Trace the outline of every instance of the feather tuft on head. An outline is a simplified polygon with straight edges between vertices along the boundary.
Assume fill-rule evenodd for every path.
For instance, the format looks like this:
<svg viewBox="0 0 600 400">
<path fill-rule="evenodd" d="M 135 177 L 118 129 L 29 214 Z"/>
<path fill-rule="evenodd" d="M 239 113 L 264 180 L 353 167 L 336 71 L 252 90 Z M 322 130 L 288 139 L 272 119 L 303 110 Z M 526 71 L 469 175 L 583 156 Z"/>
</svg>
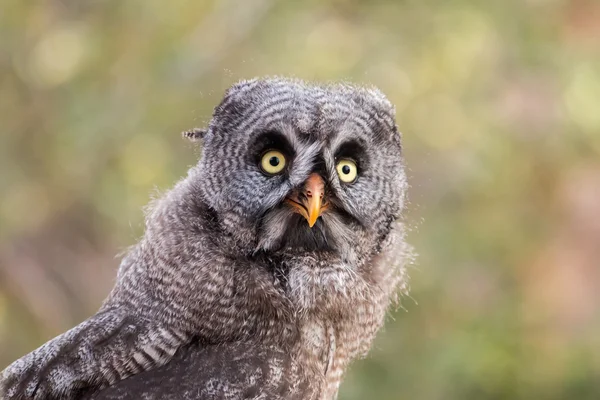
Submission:
<svg viewBox="0 0 600 400">
<path fill-rule="evenodd" d="M 207 132 L 207 129 L 203 128 L 193 128 L 184 132 L 183 131 L 182 136 L 192 141 L 198 141 L 202 140 Z"/>
</svg>

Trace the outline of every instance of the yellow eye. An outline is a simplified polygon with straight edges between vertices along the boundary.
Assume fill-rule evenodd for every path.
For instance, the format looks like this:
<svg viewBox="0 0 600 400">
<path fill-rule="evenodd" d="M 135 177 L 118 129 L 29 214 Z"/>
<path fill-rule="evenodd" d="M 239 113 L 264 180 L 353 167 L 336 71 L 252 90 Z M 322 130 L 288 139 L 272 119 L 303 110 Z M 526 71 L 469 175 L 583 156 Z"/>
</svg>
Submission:
<svg viewBox="0 0 600 400">
<path fill-rule="evenodd" d="M 351 183 L 355 181 L 357 176 L 357 167 L 355 162 L 349 159 L 343 159 L 338 162 L 336 167 L 340 180 L 346 183 Z"/>
<path fill-rule="evenodd" d="M 280 152 L 276 150 L 270 150 L 265 153 L 262 157 L 260 166 L 265 173 L 273 175 L 280 173 L 284 168 L 286 163 L 285 156 Z"/>
</svg>

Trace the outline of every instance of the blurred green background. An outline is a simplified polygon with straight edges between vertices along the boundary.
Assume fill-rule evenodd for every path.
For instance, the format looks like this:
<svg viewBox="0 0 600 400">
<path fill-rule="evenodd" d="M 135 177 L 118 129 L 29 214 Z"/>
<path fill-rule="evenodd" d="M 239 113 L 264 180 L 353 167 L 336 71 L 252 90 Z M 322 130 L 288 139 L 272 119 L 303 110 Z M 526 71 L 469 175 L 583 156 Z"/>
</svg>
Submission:
<svg viewBox="0 0 600 400">
<path fill-rule="evenodd" d="M 343 80 L 378 85 L 397 107 L 397 120 L 403 134 L 411 188 L 406 220 L 410 230 L 409 239 L 420 255 L 410 268 L 412 293 L 391 316 L 368 358 L 353 365 L 342 387 L 340 399 L 600 399 L 600 2 L 593 0 L 452 1 L 444 0 L 368 1 L 335 0 L 289 1 L 145 1 L 3 0 L 0 5 L 0 368 L 94 313 L 113 283 L 119 260 L 114 256 L 136 241 L 142 231 L 142 209 L 154 192 L 169 188 L 197 160 L 198 150 L 179 137 L 182 130 L 205 125 L 225 89 L 239 79 L 276 74 L 315 80 Z"/>
</svg>

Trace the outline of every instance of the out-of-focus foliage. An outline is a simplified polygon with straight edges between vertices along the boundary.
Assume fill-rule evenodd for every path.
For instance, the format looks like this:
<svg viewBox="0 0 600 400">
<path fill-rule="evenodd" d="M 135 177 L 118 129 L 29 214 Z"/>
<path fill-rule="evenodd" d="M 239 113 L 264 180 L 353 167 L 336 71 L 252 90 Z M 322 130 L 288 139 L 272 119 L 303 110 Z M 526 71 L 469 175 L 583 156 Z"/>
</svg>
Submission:
<svg viewBox="0 0 600 400">
<path fill-rule="evenodd" d="M 346 80 L 378 85 L 396 104 L 411 184 L 407 222 L 411 229 L 409 239 L 420 255 L 410 272 L 412 290 L 379 337 L 369 358 L 354 365 L 343 385 L 340 399 L 600 399 L 600 2 L 593 0 L 453 1 L 444 0 L 180 1 L 139 0 L 37 1 L 3 0 L 0 5 L 0 368 L 92 314 L 112 286 L 118 261 L 114 256 L 136 241 L 142 231 L 142 208 L 156 191 L 168 188 L 196 161 L 197 151 L 178 136 L 183 129 L 205 125 L 225 88 L 239 79 L 274 74 L 321 80 Z"/>
</svg>

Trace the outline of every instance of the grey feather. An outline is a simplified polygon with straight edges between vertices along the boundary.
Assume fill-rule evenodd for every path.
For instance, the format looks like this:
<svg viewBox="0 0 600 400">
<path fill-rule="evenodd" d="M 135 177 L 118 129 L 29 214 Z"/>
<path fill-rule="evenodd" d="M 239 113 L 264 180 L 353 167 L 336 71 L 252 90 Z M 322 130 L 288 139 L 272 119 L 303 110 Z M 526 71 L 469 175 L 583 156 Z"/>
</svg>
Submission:
<svg viewBox="0 0 600 400">
<path fill-rule="evenodd" d="M 344 372 L 352 360 L 365 355 L 398 293 L 406 288 L 405 263 L 409 253 L 400 219 L 407 185 L 402 159 L 401 136 L 395 124 L 393 107 L 380 91 L 346 84 L 316 85 L 297 80 L 277 79 L 244 80 L 229 89 L 215 111 L 207 129 L 195 129 L 183 134 L 191 139 L 203 139 L 202 158 L 175 187 L 148 207 L 145 235 L 122 260 L 114 288 L 95 316 L 10 365 L 0 377 L 0 391 L 5 399 L 66 399 L 85 398 L 108 399 L 335 399 Z M 301 189 L 311 174 L 318 174 L 324 182 L 328 207 L 313 227 L 284 200 Z M 278 175 L 265 174 L 259 166 L 261 153 L 268 147 L 284 146 L 287 153 L 286 169 Z M 358 166 L 358 178 L 351 184 L 340 181 L 335 165 L 348 151 Z"/>
</svg>

